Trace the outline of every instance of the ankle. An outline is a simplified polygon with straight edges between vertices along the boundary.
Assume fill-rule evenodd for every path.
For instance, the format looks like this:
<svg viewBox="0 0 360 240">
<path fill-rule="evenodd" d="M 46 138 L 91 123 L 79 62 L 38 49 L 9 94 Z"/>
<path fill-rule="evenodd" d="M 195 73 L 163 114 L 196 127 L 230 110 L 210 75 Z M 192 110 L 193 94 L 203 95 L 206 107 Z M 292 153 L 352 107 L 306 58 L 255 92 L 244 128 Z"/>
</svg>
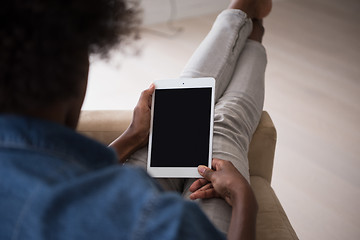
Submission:
<svg viewBox="0 0 360 240">
<path fill-rule="evenodd" d="M 260 43 L 262 43 L 262 39 L 264 34 L 264 30 L 263 23 L 262 19 L 252 19 L 253 25 L 253 29 L 251 33 L 248 38 L 249 39 L 256 41 Z"/>
</svg>

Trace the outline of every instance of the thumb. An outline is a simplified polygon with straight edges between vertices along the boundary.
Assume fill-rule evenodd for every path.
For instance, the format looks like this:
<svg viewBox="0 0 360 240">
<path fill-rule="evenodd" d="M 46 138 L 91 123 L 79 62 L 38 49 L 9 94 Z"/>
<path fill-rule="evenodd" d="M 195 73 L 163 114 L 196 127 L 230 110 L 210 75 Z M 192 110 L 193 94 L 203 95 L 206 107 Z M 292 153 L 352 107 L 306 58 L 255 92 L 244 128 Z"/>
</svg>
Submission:
<svg viewBox="0 0 360 240">
<path fill-rule="evenodd" d="M 198 170 L 199 174 L 205 178 L 206 180 L 210 181 L 212 180 L 212 176 L 214 172 L 213 170 L 203 165 L 200 165 L 198 168 Z"/>
<path fill-rule="evenodd" d="M 139 103 L 143 103 L 149 106 L 149 107 L 151 106 L 151 102 L 152 96 L 154 92 L 155 88 L 155 85 L 153 84 L 151 84 L 149 88 L 143 91 L 140 97 Z"/>
<path fill-rule="evenodd" d="M 153 82 L 149 87 L 149 88 L 145 90 L 146 93 L 150 95 L 152 95 L 155 89 L 155 86 Z"/>
</svg>

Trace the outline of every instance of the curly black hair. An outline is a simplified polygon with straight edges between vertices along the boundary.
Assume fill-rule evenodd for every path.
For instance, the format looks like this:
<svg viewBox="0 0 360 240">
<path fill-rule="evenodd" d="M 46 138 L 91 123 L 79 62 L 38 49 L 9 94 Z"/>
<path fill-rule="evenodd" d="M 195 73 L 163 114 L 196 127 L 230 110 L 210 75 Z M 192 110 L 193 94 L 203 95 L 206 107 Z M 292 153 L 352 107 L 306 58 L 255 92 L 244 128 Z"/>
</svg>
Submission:
<svg viewBox="0 0 360 240">
<path fill-rule="evenodd" d="M 137 28 L 140 22 L 136 3 L 130 3 L 126 0 L 3 0 L 0 7 L 0 112 L 17 111 L 40 108 L 77 94 L 77 77 L 81 63 L 78 59 L 85 54 L 97 54 L 104 58 L 108 57 L 110 49 L 129 40 L 136 38 L 138 33 Z"/>
</svg>

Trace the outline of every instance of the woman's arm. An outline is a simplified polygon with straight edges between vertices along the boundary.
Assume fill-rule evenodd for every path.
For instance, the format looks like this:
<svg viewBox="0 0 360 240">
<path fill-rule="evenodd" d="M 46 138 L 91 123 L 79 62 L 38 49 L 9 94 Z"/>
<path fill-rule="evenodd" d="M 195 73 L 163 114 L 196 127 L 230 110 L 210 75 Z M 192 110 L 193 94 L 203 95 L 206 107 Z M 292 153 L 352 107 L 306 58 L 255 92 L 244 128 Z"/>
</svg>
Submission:
<svg viewBox="0 0 360 240">
<path fill-rule="evenodd" d="M 130 125 L 124 133 L 115 140 L 108 146 L 112 147 L 117 152 L 118 158 L 121 163 L 125 162 L 128 157 L 137 150 L 146 145 L 148 141 L 150 125 L 152 95 L 154 91 L 155 87 L 153 83 L 149 88 L 143 91 L 137 104 L 134 110 L 133 119 Z"/>
</svg>

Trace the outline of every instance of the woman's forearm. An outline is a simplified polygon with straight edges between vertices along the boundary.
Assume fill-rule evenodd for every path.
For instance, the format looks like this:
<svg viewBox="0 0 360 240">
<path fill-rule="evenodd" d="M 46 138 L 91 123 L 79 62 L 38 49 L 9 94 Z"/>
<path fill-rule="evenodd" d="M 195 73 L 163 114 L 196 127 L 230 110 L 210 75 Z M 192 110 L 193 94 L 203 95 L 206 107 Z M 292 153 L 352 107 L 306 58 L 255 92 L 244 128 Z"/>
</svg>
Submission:
<svg viewBox="0 0 360 240">
<path fill-rule="evenodd" d="M 140 148 L 144 145 L 144 141 L 141 137 L 141 139 L 128 128 L 125 132 L 109 145 L 109 147 L 111 147 L 115 150 L 118 157 L 120 163 L 124 163 L 129 156 Z"/>
<path fill-rule="evenodd" d="M 232 216 L 227 236 L 229 240 L 236 239 L 236 240 L 241 239 L 255 239 L 256 227 L 256 218 L 258 206 L 254 195 L 250 187 L 245 191 L 238 191 L 232 205 Z"/>
</svg>

